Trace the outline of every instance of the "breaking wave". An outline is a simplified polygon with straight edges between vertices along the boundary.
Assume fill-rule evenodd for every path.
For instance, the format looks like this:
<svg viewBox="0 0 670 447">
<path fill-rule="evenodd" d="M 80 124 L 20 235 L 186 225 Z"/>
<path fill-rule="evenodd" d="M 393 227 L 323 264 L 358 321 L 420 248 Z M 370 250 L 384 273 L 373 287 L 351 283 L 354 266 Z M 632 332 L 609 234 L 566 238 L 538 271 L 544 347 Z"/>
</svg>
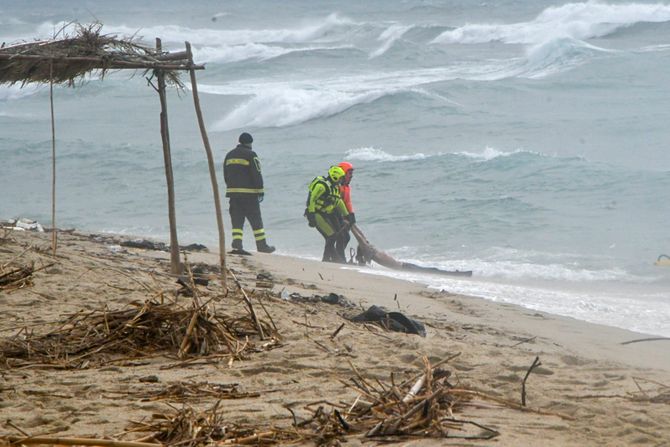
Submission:
<svg viewBox="0 0 670 447">
<path fill-rule="evenodd" d="M 379 36 L 377 40 L 382 42 L 381 46 L 369 54 L 369 58 L 374 58 L 382 55 L 388 51 L 397 40 L 401 39 L 403 35 L 413 28 L 412 24 L 408 26 L 404 25 L 394 24 L 388 28 Z"/>
<path fill-rule="evenodd" d="M 13 100 L 21 98 L 30 96 L 38 92 L 42 87 L 34 84 L 29 84 L 22 87 L 19 85 L 0 85 L 0 101 L 4 101 Z"/>
<path fill-rule="evenodd" d="M 599 54 L 614 53 L 618 51 L 598 47 L 576 39 L 566 37 L 549 40 L 528 49 L 526 57 L 526 62 L 520 71 L 519 76 L 530 78 L 539 78 L 547 76 L 581 64 L 592 59 Z"/>
<path fill-rule="evenodd" d="M 620 29 L 642 22 L 658 23 L 670 21 L 670 5 L 633 3 L 623 4 L 610 4 L 594 2 L 585 2 L 581 3 L 570 3 L 557 7 L 550 7 L 541 12 L 534 20 L 508 24 L 470 24 L 444 32 L 435 38 L 431 43 L 462 44 L 474 44 L 500 41 L 509 44 L 536 44 L 556 38 L 571 38 L 581 40 L 608 35 Z"/>
<path fill-rule="evenodd" d="M 214 123 L 213 129 L 217 131 L 224 131 L 247 126 L 260 127 L 280 127 L 298 124 L 312 119 L 334 115 L 342 112 L 355 105 L 371 102 L 389 93 L 385 91 L 374 91 L 353 93 L 330 90 L 318 90 L 300 89 L 287 86 L 282 87 L 278 86 L 274 88 L 268 88 L 244 102 L 228 114 Z"/>
</svg>

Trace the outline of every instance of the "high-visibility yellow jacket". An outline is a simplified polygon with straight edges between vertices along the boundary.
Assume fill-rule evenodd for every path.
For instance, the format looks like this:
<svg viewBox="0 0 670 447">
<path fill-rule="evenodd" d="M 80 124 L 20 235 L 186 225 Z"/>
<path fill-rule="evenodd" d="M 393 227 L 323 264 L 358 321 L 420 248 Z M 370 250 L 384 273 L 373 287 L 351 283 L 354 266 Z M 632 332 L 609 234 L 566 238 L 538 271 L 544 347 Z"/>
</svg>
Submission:
<svg viewBox="0 0 670 447">
<path fill-rule="evenodd" d="M 340 191 L 338 185 L 333 185 L 327 177 L 319 176 L 312 181 L 309 186 L 309 192 L 306 205 L 306 213 L 312 213 L 319 212 L 329 214 L 336 212 L 344 217 L 350 214 L 340 195 Z"/>
</svg>

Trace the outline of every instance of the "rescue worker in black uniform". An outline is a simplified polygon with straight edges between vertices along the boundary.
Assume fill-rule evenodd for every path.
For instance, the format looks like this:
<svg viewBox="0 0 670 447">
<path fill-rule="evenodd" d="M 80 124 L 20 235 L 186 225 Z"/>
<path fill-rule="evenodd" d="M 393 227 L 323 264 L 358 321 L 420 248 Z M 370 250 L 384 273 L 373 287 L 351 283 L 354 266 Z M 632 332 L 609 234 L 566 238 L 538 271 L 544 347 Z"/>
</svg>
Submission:
<svg viewBox="0 0 670 447">
<path fill-rule="evenodd" d="M 253 137 L 248 133 L 244 132 L 239 137 L 237 147 L 227 153 L 224 163 L 224 177 L 227 188 L 226 195 L 229 199 L 229 209 L 232 226 L 232 243 L 233 253 L 248 254 L 243 248 L 243 228 L 245 219 L 248 219 L 253 231 L 256 243 L 257 251 L 265 253 L 271 253 L 275 251 L 275 247 L 268 245 L 260 211 L 260 204 L 264 196 L 264 187 L 259 158 L 252 148 Z"/>
<path fill-rule="evenodd" d="M 339 185 L 345 180 L 345 172 L 340 166 L 332 166 L 329 170 L 327 175 L 316 177 L 310 184 L 305 213 L 310 227 L 315 227 L 325 239 L 325 244 L 322 262 L 331 262 L 346 263 L 344 251 L 346 244 L 341 236 L 342 232 L 347 231 L 349 226 L 355 222 L 353 214 L 349 212 L 340 195 Z"/>
</svg>

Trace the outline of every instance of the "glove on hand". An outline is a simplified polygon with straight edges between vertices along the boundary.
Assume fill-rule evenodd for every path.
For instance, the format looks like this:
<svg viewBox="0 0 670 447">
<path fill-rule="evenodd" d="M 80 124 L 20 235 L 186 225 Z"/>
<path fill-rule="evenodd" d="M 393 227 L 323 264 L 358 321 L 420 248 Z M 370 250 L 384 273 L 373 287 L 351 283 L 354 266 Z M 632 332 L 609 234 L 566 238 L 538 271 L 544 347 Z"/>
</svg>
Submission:
<svg viewBox="0 0 670 447">
<path fill-rule="evenodd" d="M 258 196 L 258 201 L 259 203 L 263 202 L 264 198 L 264 193 L 260 193 Z"/>
<path fill-rule="evenodd" d="M 315 227 L 316 225 L 316 217 L 315 213 L 307 213 L 307 215 L 308 223 L 309 227 Z"/>
<path fill-rule="evenodd" d="M 346 218 L 350 225 L 354 225 L 356 222 L 355 214 L 354 213 L 350 213 Z"/>
</svg>

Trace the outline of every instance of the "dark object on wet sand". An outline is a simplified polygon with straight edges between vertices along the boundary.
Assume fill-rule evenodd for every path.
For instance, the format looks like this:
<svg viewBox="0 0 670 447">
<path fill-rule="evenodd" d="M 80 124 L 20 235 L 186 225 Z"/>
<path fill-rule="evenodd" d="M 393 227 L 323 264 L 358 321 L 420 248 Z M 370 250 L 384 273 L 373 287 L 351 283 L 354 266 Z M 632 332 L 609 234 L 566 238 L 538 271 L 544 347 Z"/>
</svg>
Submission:
<svg viewBox="0 0 670 447">
<path fill-rule="evenodd" d="M 156 242 L 145 239 L 132 239 L 134 240 L 124 241 L 120 242 L 120 245 L 125 247 L 145 249 L 145 250 L 164 251 L 170 251 L 170 246 L 162 242 Z M 180 246 L 180 250 L 193 251 L 208 251 L 208 248 L 201 244 L 195 243 L 185 246 Z"/>
<path fill-rule="evenodd" d="M 284 297 L 282 294 L 283 298 L 291 301 L 305 303 L 323 303 L 351 308 L 356 307 L 354 304 L 345 297 L 332 292 L 327 295 L 320 295 L 304 296 L 297 292 L 289 293 L 283 292 L 288 294 Z"/>
<path fill-rule="evenodd" d="M 155 242 L 144 239 L 136 239 L 132 240 L 119 242 L 121 246 L 135 248 L 158 251 L 169 251 L 169 246 L 162 242 Z"/>
<path fill-rule="evenodd" d="M 359 244 L 356 259 L 359 264 L 364 265 L 372 261 L 374 261 L 385 267 L 397 270 L 411 271 L 436 274 L 454 276 L 463 276 L 467 277 L 472 276 L 472 271 L 461 271 L 457 270 L 453 271 L 442 270 L 434 267 L 423 267 L 415 264 L 404 262 L 399 262 L 387 254 L 377 249 L 370 243 L 357 225 L 353 224 L 351 227 L 351 231 L 357 239 Z"/>
<path fill-rule="evenodd" d="M 194 275 L 193 279 L 193 283 L 197 285 L 201 285 L 206 286 L 210 283 L 208 278 L 196 277 Z M 191 280 L 189 277 L 185 276 L 181 276 L 177 279 L 177 283 L 183 286 L 189 286 L 190 288 Z"/>
<path fill-rule="evenodd" d="M 186 246 L 180 246 L 181 250 L 192 251 L 201 251 L 208 252 L 209 250 L 206 246 L 198 243 L 194 243 Z"/>
<path fill-rule="evenodd" d="M 419 321 L 413 320 L 398 312 L 389 312 L 380 307 L 373 305 L 364 312 L 349 319 L 354 322 L 372 322 L 377 323 L 389 330 L 393 331 L 419 335 L 425 338 L 426 334 L 425 326 Z"/>
</svg>

